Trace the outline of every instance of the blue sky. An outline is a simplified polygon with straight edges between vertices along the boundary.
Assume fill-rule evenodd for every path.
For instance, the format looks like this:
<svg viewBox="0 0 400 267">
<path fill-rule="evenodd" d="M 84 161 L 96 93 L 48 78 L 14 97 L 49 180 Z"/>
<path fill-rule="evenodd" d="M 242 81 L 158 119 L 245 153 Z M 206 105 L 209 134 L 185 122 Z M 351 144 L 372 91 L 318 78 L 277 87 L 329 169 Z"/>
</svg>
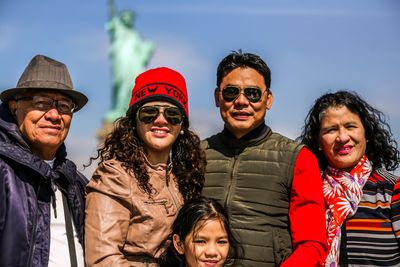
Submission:
<svg viewBox="0 0 400 267">
<path fill-rule="evenodd" d="M 272 88 L 275 98 L 272 108 L 267 114 L 267 123 L 275 130 L 293 138 L 299 134 L 305 115 L 315 99 L 323 93 L 340 89 L 350 89 L 356 91 L 368 101 L 386 114 L 396 139 L 400 142 L 400 29 L 400 2 L 395 0 L 317 0 L 254 0 L 242 1 L 236 0 L 170 1 L 154 0 L 116 0 L 117 10 L 130 9 L 138 13 L 134 25 L 144 39 L 152 41 L 157 47 L 148 67 L 169 66 L 179 71 L 187 78 L 191 126 L 204 138 L 222 129 L 222 122 L 212 96 L 215 85 L 215 72 L 217 64 L 229 51 L 240 49 L 258 54 L 267 62 L 272 71 Z M 111 108 L 111 80 L 109 54 L 109 36 L 104 26 L 108 18 L 107 0 L 64 1 L 44 0 L 0 0 L 0 90 L 14 87 L 25 66 L 35 54 L 44 54 L 66 63 L 71 74 L 75 87 L 89 97 L 89 104 L 74 116 L 73 123 L 67 142 L 70 157 L 80 166 L 94 153 L 97 142 L 95 133 L 100 128 L 103 114 Z M 92 167 L 84 171 L 86 175 L 91 175 Z"/>
</svg>

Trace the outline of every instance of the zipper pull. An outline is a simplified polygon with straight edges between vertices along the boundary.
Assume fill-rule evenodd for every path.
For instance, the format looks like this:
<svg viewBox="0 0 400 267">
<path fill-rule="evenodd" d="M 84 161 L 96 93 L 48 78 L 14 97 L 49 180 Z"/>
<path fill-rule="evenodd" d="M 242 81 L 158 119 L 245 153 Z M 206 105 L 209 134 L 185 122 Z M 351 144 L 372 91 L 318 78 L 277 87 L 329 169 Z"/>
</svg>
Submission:
<svg viewBox="0 0 400 267">
<path fill-rule="evenodd" d="M 50 202 L 52 202 L 52 206 L 54 213 L 54 217 L 57 218 L 57 214 L 56 203 L 56 198 L 54 192 L 53 193 L 51 197 L 52 201 Z"/>
<path fill-rule="evenodd" d="M 56 185 L 54 183 L 53 179 L 50 179 L 51 183 L 51 189 L 52 193 L 51 198 L 52 207 L 54 212 L 54 217 L 57 218 L 56 201 L 56 197 L 55 192 L 57 189 Z"/>
<path fill-rule="evenodd" d="M 166 200 L 162 202 L 162 204 L 164 207 L 166 211 L 167 216 L 169 213 L 169 211 L 167 207 L 167 201 Z"/>
<path fill-rule="evenodd" d="M 235 149 L 234 152 L 234 156 L 235 160 L 238 158 L 240 151 L 239 149 Z"/>
</svg>

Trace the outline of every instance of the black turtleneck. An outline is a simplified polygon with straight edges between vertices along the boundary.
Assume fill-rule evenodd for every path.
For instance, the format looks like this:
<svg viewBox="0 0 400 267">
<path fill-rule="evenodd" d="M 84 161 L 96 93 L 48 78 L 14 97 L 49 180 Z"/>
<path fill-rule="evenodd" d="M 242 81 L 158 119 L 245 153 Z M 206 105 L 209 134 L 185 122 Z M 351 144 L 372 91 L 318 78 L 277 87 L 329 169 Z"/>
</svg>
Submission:
<svg viewBox="0 0 400 267">
<path fill-rule="evenodd" d="M 265 123 L 265 121 L 258 126 L 254 129 L 242 137 L 237 140 L 240 140 L 247 141 L 255 139 L 258 137 L 259 137 L 266 133 L 269 129 L 269 128 Z M 232 138 L 237 139 L 231 132 L 231 131 L 224 127 L 223 134 Z"/>
</svg>

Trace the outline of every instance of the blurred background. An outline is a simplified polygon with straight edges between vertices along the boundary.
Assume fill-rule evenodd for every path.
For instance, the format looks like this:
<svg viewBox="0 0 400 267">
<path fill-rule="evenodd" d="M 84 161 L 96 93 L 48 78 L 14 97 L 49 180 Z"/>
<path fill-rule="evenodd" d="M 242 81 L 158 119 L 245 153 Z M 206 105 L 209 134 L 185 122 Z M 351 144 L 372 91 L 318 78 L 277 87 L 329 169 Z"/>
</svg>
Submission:
<svg viewBox="0 0 400 267">
<path fill-rule="evenodd" d="M 396 140 L 400 142 L 400 2 L 396 0 L 338 0 L 334 1 L 314 0 L 218 0 L 187 1 L 181 0 L 115 0 L 117 12 L 128 9 L 136 13 L 134 24 L 142 39 L 150 41 L 157 47 L 148 67 L 169 66 L 179 71 L 186 77 L 188 88 L 191 127 L 203 138 L 221 130 L 223 125 L 213 99 L 213 92 L 216 81 L 216 68 L 220 60 L 232 50 L 241 50 L 258 54 L 265 60 L 272 70 L 272 82 L 271 89 L 275 97 L 272 108 L 267 114 L 266 121 L 275 130 L 294 139 L 298 136 L 309 108 L 317 97 L 326 92 L 341 89 L 355 90 L 370 103 L 386 114 Z M 90 177 L 95 167 L 95 163 L 84 170 L 82 166 L 95 154 L 97 143 L 96 133 L 101 127 L 104 114 L 111 108 L 112 83 L 110 53 L 110 37 L 105 26 L 110 17 L 106 0 L 71 0 L 65 1 L 43 0 L 0 0 L 0 91 L 15 86 L 26 65 L 35 54 L 43 54 L 65 63 L 68 67 L 75 87 L 87 95 L 90 100 L 86 107 L 74 115 L 71 130 L 66 142 L 70 158 L 76 162 L 80 170 Z"/>
</svg>

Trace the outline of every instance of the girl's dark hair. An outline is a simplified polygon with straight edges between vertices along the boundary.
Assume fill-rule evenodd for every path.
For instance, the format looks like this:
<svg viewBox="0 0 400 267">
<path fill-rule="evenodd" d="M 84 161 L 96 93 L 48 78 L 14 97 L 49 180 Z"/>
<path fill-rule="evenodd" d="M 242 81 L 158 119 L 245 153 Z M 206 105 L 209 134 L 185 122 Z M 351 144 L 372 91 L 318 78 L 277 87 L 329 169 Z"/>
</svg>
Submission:
<svg viewBox="0 0 400 267">
<path fill-rule="evenodd" d="M 334 93 L 327 93 L 318 98 L 309 112 L 305 120 L 305 124 L 303 128 L 301 136 L 297 140 L 301 141 L 317 156 L 321 170 L 325 170 L 328 164 L 325 156 L 319 149 L 319 134 L 321 125 L 321 121 L 327 109 L 331 107 L 339 107 L 344 106 L 359 117 L 365 129 L 366 140 L 368 141 L 366 149 L 366 155 L 371 162 L 374 169 L 384 167 L 391 172 L 398 167 L 400 158 L 400 153 L 398 149 L 397 143 L 393 138 L 390 126 L 385 120 L 384 114 L 371 106 L 356 93 L 342 90 Z"/>
<path fill-rule="evenodd" d="M 231 229 L 227 212 L 215 199 L 202 196 L 201 197 L 193 199 L 184 204 L 180 210 L 172 226 L 172 235 L 177 234 L 182 242 L 194 230 L 204 222 L 201 221 L 212 220 L 219 220 L 223 225 L 227 233 L 230 248 L 230 252 L 226 263 L 232 263 L 234 265 L 241 253 L 241 249 Z M 174 245 L 171 243 L 169 247 L 161 258 L 161 267 L 172 267 L 181 266 L 185 261 L 184 255 L 179 254 L 175 249 Z"/>
<path fill-rule="evenodd" d="M 139 188 L 151 196 L 152 187 L 149 181 L 150 178 L 147 172 L 145 158 L 146 150 L 146 146 L 140 139 L 135 129 L 136 120 L 136 113 L 127 111 L 127 115 L 118 119 L 115 123 L 114 130 L 107 136 L 103 145 L 97 151 L 97 156 L 91 158 L 89 165 L 94 160 L 100 158 L 99 164 L 103 161 L 111 159 L 115 159 L 121 162 L 126 171 L 134 176 L 138 183 Z M 183 134 L 179 134 L 178 138 L 173 144 L 171 153 L 172 171 L 177 179 L 179 189 L 185 201 L 200 195 L 204 182 L 204 175 L 206 163 L 204 151 L 200 147 L 200 139 L 196 134 L 187 128 L 186 124 L 182 125 Z"/>
</svg>

